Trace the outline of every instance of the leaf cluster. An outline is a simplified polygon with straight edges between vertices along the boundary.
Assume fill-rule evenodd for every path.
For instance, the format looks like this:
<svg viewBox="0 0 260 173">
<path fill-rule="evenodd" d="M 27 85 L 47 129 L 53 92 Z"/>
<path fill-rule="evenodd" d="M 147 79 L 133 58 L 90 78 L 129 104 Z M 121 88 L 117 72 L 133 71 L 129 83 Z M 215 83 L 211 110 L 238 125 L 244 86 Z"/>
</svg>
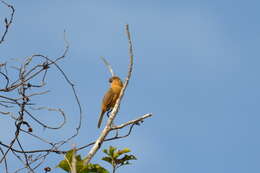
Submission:
<svg viewBox="0 0 260 173">
<path fill-rule="evenodd" d="M 67 172 L 71 172 L 73 169 L 73 162 L 75 162 L 76 172 L 77 173 L 109 173 L 107 170 L 98 164 L 94 164 L 90 163 L 86 165 L 84 164 L 84 160 L 82 159 L 80 155 L 76 155 L 76 154 L 75 150 L 72 150 L 68 151 L 64 157 L 66 158 L 60 162 L 57 167 L 62 169 Z"/>
<path fill-rule="evenodd" d="M 104 149 L 103 151 L 107 156 L 101 159 L 107 162 L 112 165 L 113 169 L 113 173 L 118 168 L 125 165 L 129 165 L 131 163 L 128 161 L 133 160 L 137 160 L 137 158 L 133 155 L 124 154 L 127 153 L 131 152 L 131 150 L 127 148 L 121 149 L 123 150 L 118 150 L 117 148 L 110 146 L 109 149 Z"/>
<path fill-rule="evenodd" d="M 84 163 L 84 159 L 82 159 L 80 155 L 77 155 L 75 149 L 72 149 L 65 154 L 64 159 L 57 166 L 57 168 L 60 168 L 67 172 L 73 172 L 74 169 L 77 173 L 109 173 L 109 171 L 105 169 L 105 168 L 98 164 L 91 164 L 93 163 L 86 164 Z M 120 167 L 125 165 L 129 165 L 130 164 L 129 160 L 137 160 L 137 159 L 134 155 L 124 154 L 131 152 L 130 149 L 126 148 L 120 150 L 115 147 L 110 146 L 108 149 L 104 149 L 103 152 L 107 155 L 101 159 L 107 162 L 111 165 L 113 169 L 113 173 Z"/>
</svg>

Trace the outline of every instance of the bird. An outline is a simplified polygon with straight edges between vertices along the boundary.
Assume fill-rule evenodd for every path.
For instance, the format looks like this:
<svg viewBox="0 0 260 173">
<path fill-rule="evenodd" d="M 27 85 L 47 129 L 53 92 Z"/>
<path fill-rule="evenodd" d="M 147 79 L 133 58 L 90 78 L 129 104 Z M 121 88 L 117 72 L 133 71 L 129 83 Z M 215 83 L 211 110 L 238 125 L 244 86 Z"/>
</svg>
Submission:
<svg viewBox="0 0 260 173">
<path fill-rule="evenodd" d="M 123 87 L 123 84 L 121 80 L 118 76 L 114 76 L 109 79 L 110 87 L 104 96 L 102 101 L 101 110 L 99 117 L 98 126 L 96 127 L 100 128 L 104 114 L 104 113 L 113 109 Z"/>
</svg>

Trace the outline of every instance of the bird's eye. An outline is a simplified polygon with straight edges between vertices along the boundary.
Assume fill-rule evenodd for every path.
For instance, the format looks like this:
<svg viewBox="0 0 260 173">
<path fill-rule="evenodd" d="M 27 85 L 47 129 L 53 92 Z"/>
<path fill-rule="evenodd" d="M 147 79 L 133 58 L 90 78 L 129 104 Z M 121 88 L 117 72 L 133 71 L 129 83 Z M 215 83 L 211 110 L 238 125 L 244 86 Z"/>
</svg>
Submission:
<svg viewBox="0 0 260 173">
<path fill-rule="evenodd" d="M 112 78 L 110 78 L 109 81 L 109 83 L 112 83 Z"/>
</svg>

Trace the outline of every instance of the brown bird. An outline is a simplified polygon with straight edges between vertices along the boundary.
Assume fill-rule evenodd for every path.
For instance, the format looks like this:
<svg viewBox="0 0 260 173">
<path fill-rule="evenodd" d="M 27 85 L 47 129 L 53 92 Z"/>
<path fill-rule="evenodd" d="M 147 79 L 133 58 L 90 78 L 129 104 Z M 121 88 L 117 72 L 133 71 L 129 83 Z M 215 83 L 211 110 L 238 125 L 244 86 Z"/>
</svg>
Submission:
<svg viewBox="0 0 260 173">
<path fill-rule="evenodd" d="M 120 94 L 121 90 L 123 86 L 123 84 L 120 78 L 116 76 L 114 76 L 110 78 L 109 81 L 111 84 L 111 85 L 109 89 L 104 96 L 102 101 L 101 112 L 99 118 L 98 124 L 98 128 L 100 128 L 105 111 L 106 112 L 110 110 L 114 107 L 117 100 Z"/>
</svg>

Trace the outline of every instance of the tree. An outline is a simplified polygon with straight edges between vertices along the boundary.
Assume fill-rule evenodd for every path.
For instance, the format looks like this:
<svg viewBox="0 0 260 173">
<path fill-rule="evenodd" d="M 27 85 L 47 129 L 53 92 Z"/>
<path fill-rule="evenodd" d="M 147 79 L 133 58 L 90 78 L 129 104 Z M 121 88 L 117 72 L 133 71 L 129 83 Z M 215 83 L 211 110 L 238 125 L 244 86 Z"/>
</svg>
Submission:
<svg viewBox="0 0 260 173">
<path fill-rule="evenodd" d="M 106 125 L 97 139 L 82 146 L 61 150 L 60 148 L 79 135 L 81 127 L 81 123 L 83 112 L 81 105 L 75 86 L 68 77 L 63 69 L 59 66 L 59 62 L 63 60 L 68 53 L 69 47 L 69 43 L 66 38 L 66 33 L 64 32 L 65 49 L 61 56 L 52 59 L 42 54 L 34 54 L 24 59 L 19 66 L 13 69 L 9 62 L 1 62 L 0 67 L 0 75 L 3 81 L 0 90 L 0 105 L 1 109 L 0 113 L 4 116 L 8 116 L 12 122 L 11 126 L 15 127 L 15 133 L 11 135 L 12 139 L 8 143 L 0 141 L 0 151 L 2 155 L 0 159 L 0 164 L 4 164 L 5 172 L 10 172 L 7 158 L 11 155 L 16 158 L 23 166 L 17 172 L 24 170 L 28 170 L 28 172 L 34 172 L 38 169 L 40 169 L 42 164 L 48 159 L 49 155 L 54 153 L 64 155 L 66 158 L 59 163 L 57 162 L 58 167 L 70 172 L 76 173 L 85 172 L 104 172 L 108 171 L 98 164 L 93 164 L 89 162 L 93 158 L 104 142 L 115 140 L 128 137 L 131 133 L 134 126 L 140 124 L 145 119 L 152 116 L 152 114 L 146 114 L 136 119 L 124 123 L 120 125 L 114 125 L 113 122 L 119 110 L 120 102 L 122 100 L 130 79 L 133 67 L 133 51 L 131 37 L 128 25 L 126 25 L 126 30 L 129 47 L 129 57 L 130 61 L 128 70 L 128 74 L 126 78 L 121 92 L 116 104 L 110 113 Z M 38 107 L 37 104 L 32 102 L 36 96 L 40 97 L 50 92 L 44 88 L 48 88 L 48 74 L 54 72 L 49 69 L 54 69 L 56 68 L 59 74 L 64 77 L 66 83 L 71 89 L 79 111 L 78 118 L 78 122 L 74 130 L 75 132 L 71 136 L 65 137 L 58 141 L 51 141 L 34 131 L 34 126 L 40 126 L 46 129 L 53 130 L 53 133 L 58 130 L 62 130 L 63 126 L 67 123 L 67 116 L 64 110 L 60 108 L 52 108 L 45 106 Z M 133 155 L 126 155 L 131 151 L 127 148 L 119 150 L 112 146 L 108 149 L 105 149 L 104 152 L 107 156 L 102 159 L 112 165 L 114 173 L 121 166 L 129 164 L 129 161 L 137 158 Z M 4 18 L 4 31 L 0 38 L 0 46 L 5 43 L 9 29 L 12 25 L 15 14 L 15 8 L 11 5 L 2 0 L 0 0 L 0 4 L 9 9 L 10 9 L 10 17 Z M 45 111 L 58 113 L 56 115 L 60 117 L 61 123 L 55 126 L 48 124 L 37 118 L 35 111 L 46 113 Z M 48 148 L 26 150 L 21 139 L 26 134 L 32 138 L 37 139 L 42 143 L 47 144 Z M 77 155 L 78 151 L 91 147 L 89 153 L 85 156 Z M 124 135 L 119 135 L 120 129 L 129 127 L 128 133 Z M 103 58 L 104 62 L 113 76 L 113 70 L 110 64 Z M 107 135 L 115 131 L 114 137 L 107 138 Z M 50 167 L 44 167 L 45 172 L 51 171 Z"/>
</svg>

